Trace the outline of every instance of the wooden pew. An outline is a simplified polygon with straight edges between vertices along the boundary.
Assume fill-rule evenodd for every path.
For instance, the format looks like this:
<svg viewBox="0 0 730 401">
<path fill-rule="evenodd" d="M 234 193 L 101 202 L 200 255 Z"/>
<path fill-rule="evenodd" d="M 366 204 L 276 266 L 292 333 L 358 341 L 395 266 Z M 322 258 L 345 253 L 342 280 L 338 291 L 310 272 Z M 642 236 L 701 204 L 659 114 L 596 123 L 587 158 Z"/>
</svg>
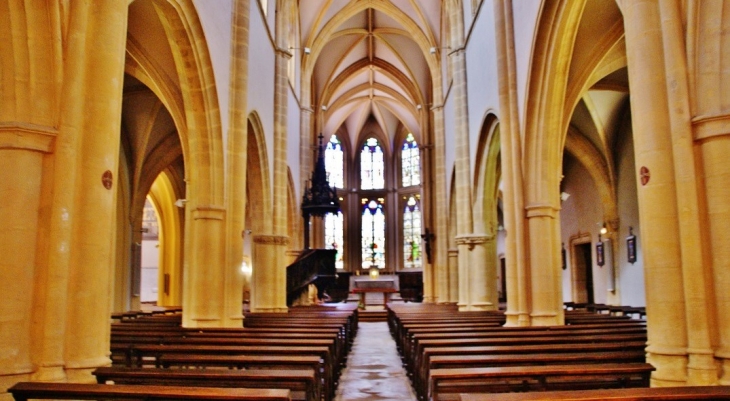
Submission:
<svg viewBox="0 0 730 401">
<path fill-rule="evenodd" d="M 564 353 L 541 353 L 519 354 L 479 354 L 454 356 L 444 355 L 431 356 L 429 362 L 429 370 L 435 369 L 456 368 L 491 367 L 517 366 L 563 364 L 602 363 L 645 363 L 645 350 L 629 350 L 627 351 L 607 351 Z"/>
<path fill-rule="evenodd" d="M 570 401 L 603 401 L 607 400 L 618 401 L 665 401 L 682 400 L 703 401 L 730 400 L 730 386 L 687 386 L 685 387 L 639 388 L 606 389 L 565 391 L 555 391 L 520 393 L 468 394 L 460 394 L 459 400 L 465 401 L 553 401 L 557 400 Z"/>
<path fill-rule="evenodd" d="M 403 350 L 404 357 L 409 358 L 417 350 L 419 343 L 430 340 L 444 340 L 489 339 L 508 338 L 512 339 L 525 338 L 539 338 L 552 337 L 564 335 L 571 336 L 595 336 L 618 335 L 630 335 L 635 334 L 642 338 L 646 338 L 647 334 L 645 327 L 626 327 L 595 329 L 584 329 L 579 326 L 553 326 L 552 330 L 532 330 L 526 327 L 514 328 L 484 329 L 485 330 L 474 329 L 469 332 L 429 333 L 415 333 L 411 335 Z"/>
<path fill-rule="evenodd" d="M 257 338 L 241 337 L 237 338 L 219 337 L 193 337 L 179 338 L 173 337 L 165 338 L 160 341 L 155 337 L 146 342 L 144 338 L 139 338 L 131 342 L 111 342 L 111 349 L 135 347 L 139 345 L 201 345 L 226 347 L 231 346 L 302 346 L 327 347 L 332 358 L 332 363 L 339 363 L 342 357 L 341 350 L 338 350 L 333 339 L 306 338 L 306 334 L 299 337 L 290 338 L 272 337 L 269 336 Z"/>
<path fill-rule="evenodd" d="M 417 343 L 411 361 L 413 371 L 426 371 L 429 362 L 426 358 L 428 349 L 439 349 L 452 347 L 457 348 L 500 346 L 509 346 L 518 347 L 531 346 L 568 345 L 576 346 L 580 344 L 609 343 L 615 343 L 619 344 L 637 342 L 645 343 L 647 338 L 645 333 L 633 334 L 625 334 L 589 335 L 560 333 L 551 336 L 539 337 L 524 337 L 476 338 L 439 339 L 435 340 L 424 340 Z"/>
<path fill-rule="evenodd" d="M 441 355 L 452 357 L 467 357 L 471 355 L 509 355 L 542 354 L 570 355 L 591 352 L 643 352 L 646 346 L 646 341 L 635 341 L 631 342 L 575 343 L 541 344 L 522 344 L 487 346 L 447 347 L 437 347 L 425 348 L 422 355 L 420 364 L 411 372 L 415 393 L 422 395 L 426 394 L 429 380 L 429 368 L 431 358 Z"/>
<path fill-rule="evenodd" d="M 68 383 L 26 382 L 20 382 L 8 389 L 16 401 L 25 401 L 35 399 L 108 400 L 159 400 L 163 401 L 182 400 L 208 401 L 212 400 L 225 401 L 280 401 L 291 400 L 289 390 L 281 389 L 218 388 L 208 387 L 182 387 L 139 385 L 113 385 Z"/>
<path fill-rule="evenodd" d="M 449 393 L 454 395 L 460 393 L 526 391 L 543 391 L 551 389 L 574 389 L 624 387 L 648 387 L 650 375 L 654 368 L 649 364 L 643 363 L 621 364 L 592 364 L 570 365 L 528 366 L 488 368 L 444 369 L 435 369 L 430 372 L 430 395 L 433 401 L 441 400 L 443 394 Z"/>
<path fill-rule="evenodd" d="M 196 368 L 201 369 L 214 368 L 243 369 L 310 369 L 315 372 L 315 381 L 321 389 L 321 394 L 334 392 L 334 385 L 329 379 L 325 380 L 319 356 L 266 355 L 225 355 L 171 354 L 160 356 L 157 360 L 157 367 L 168 368 L 174 367 L 181 368 Z"/>
<path fill-rule="evenodd" d="M 276 355 L 288 357 L 299 356 L 315 356 L 320 359 L 322 377 L 326 388 L 322 391 L 326 399 L 331 399 L 334 395 L 334 385 L 337 375 L 334 369 L 330 348 L 321 346 L 258 346 L 254 345 L 242 346 L 188 345 L 161 345 L 143 344 L 119 349 L 112 348 L 113 354 L 122 352 L 126 353 L 126 367 L 134 367 L 141 368 L 145 366 L 151 366 L 160 367 L 159 359 L 167 355 L 252 355 L 271 356 Z"/>
<path fill-rule="evenodd" d="M 115 384 L 136 385 L 155 385 L 178 386 L 250 388 L 279 389 L 289 389 L 293 399 L 302 399 L 308 401 L 319 401 L 319 395 L 315 379 L 315 373 L 311 370 L 279 370 L 275 369 L 243 370 L 213 369 L 208 370 L 164 369 L 149 368 L 101 367 L 91 373 L 96 376 L 99 385 L 111 382 Z M 304 393 L 303 397 L 294 397 L 294 395 Z"/>
</svg>

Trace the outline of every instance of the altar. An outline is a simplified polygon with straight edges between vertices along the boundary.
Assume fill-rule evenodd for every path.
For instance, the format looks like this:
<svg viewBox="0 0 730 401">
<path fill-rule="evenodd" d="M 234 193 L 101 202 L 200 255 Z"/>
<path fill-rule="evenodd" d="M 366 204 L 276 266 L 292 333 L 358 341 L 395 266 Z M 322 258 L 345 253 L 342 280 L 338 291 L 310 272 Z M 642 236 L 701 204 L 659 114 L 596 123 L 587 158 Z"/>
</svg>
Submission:
<svg viewBox="0 0 730 401">
<path fill-rule="evenodd" d="M 352 276 L 350 284 L 351 293 L 355 294 L 359 294 L 360 300 L 360 305 L 364 306 L 367 305 L 367 294 L 372 293 L 382 293 L 384 306 L 389 302 L 391 294 L 399 291 L 398 288 L 398 277 L 394 275 L 392 276 L 381 276 L 377 278 L 372 278 L 369 276 Z"/>
</svg>

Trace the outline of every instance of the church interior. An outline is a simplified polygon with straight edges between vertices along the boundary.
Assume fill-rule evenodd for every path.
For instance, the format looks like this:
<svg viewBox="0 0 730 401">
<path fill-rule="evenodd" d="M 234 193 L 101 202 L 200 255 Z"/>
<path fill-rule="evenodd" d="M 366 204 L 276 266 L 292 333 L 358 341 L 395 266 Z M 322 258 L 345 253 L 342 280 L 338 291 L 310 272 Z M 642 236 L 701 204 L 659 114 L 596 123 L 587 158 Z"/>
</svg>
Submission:
<svg viewBox="0 0 730 401">
<path fill-rule="evenodd" d="M 133 364 L 134 351 L 115 351 L 115 341 L 139 341 L 144 332 L 167 340 L 173 322 L 177 345 L 203 335 L 260 331 L 257 346 L 331 343 L 332 359 L 321 357 L 303 399 L 336 399 L 337 384 L 358 330 L 367 330 L 366 315 L 379 316 L 401 360 L 417 400 L 488 398 L 438 398 L 436 392 L 479 393 L 485 383 L 465 385 L 452 375 L 457 366 L 482 376 L 487 362 L 450 365 L 429 351 L 429 341 L 457 342 L 494 332 L 541 336 L 539 330 L 573 331 L 567 343 L 638 342 L 631 363 L 650 369 L 601 384 L 654 389 L 715 389 L 730 398 L 730 209 L 730 25 L 730 0 L 126 0 L 5 0 L 0 7 L 0 257 L 0 400 L 20 399 L 21 383 L 93 384 L 119 363 Z M 261 388 L 229 399 L 287 399 L 291 395 Z M 438 320 L 444 331 L 417 334 L 409 319 Z M 554 389 L 593 388 L 583 380 L 554 383 Z M 582 361 L 585 372 L 611 365 Z M 187 399 L 179 394 L 155 395 L 148 399 Z M 553 346 L 536 340 L 542 356 Z M 338 323 L 334 341 L 325 330 Z M 522 391 L 500 385 L 497 392 Z M 270 376 L 289 371 L 268 369 Z"/>
</svg>

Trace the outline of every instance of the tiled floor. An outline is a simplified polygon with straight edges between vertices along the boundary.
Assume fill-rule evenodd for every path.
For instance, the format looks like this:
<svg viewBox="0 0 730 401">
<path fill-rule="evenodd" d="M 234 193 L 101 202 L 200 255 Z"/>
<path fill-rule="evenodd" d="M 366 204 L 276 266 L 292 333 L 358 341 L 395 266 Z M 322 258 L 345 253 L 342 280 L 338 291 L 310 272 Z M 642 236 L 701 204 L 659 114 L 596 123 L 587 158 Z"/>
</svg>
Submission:
<svg viewBox="0 0 730 401">
<path fill-rule="evenodd" d="M 360 322 L 358 326 L 358 333 L 355 339 L 353 347 L 349 355 L 347 365 L 341 376 L 334 401 L 415 401 L 416 397 L 404 370 L 394 342 L 388 330 L 387 322 Z"/>
</svg>

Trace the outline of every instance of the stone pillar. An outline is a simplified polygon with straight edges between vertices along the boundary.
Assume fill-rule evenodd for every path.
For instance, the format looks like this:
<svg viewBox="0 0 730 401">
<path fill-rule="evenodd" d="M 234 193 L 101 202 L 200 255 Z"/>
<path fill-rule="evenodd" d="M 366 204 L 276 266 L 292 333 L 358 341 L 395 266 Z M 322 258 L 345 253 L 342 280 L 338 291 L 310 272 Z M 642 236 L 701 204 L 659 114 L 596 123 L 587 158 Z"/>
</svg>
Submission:
<svg viewBox="0 0 730 401">
<path fill-rule="evenodd" d="M 706 263 L 709 256 L 704 245 L 707 238 L 704 225 L 704 205 L 700 205 L 703 194 L 699 194 L 702 170 L 697 168 L 695 145 L 692 128 L 692 117 L 690 103 L 686 45 L 681 13 L 682 5 L 680 1 L 659 1 L 663 37 L 668 113 L 673 151 L 677 206 L 680 237 L 681 263 L 682 267 L 687 327 L 687 352 L 688 356 L 687 385 L 711 385 L 717 383 L 718 372 L 713 353 L 712 344 L 714 335 L 710 327 L 710 300 L 708 294 L 709 269 Z"/>
<path fill-rule="evenodd" d="M 288 13 L 297 7 L 290 0 L 278 0 L 276 8 L 276 34 L 274 102 L 273 184 L 272 233 L 263 234 L 254 236 L 252 288 L 252 311 L 287 312 L 286 295 L 286 253 L 289 241 L 287 234 L 288 203 L 287 149 L 288 69 L 288 63 L 292 55 L 286 49 L 288 48 L 287 37 Z"/>
<path fill-rule="evenodd" d="M 451 279 L 456 280 L 456 276 L 450 277 L 450 269 L 451 263 L 448 246 L 448 206 L 446 186 L 445 149 L 445 130 L 443 102 L 443 98 L 440 85 L 434 87 L 433 99 L 440 104 L 431 108 L 433 120 L 433 147 L 431 164 L 433 181 L 432 196 L 432 205 L 434 229 L 430 230 L 435 234 L 432 243 L 432 256 L 434 263 L 433 267 L 435 284 L 434 301 L 439 302 L 452 302 L 449 285 Z"/>
<path fill-rule="evenodd" d="M 46 315 L 46 326 L 58 324 L 60 319 L 65 319 L 64 365 L 68 381 L 94 381 L 90 373 L 94 368 L 109 364 L 109 314 L 112 264 L 114 260 L 114 220 L 99 216 L 114 216 L 115 210 L 119 148 L 119 129 L 121 122 L 122 93 L 127 25 L 128 2 L 74 2 L 70 7 L 65 59 L 68 63 L 64 70 L 64 95 L 69 95 L 62 102 L 60 135 L 79 137 L 74 157 L 78 160 L 73 171 L 64 171 L 62 166 L 56 166 L 61 174 L 73 174 L 77 175 L 74 197 L 63 201 L 73 206 L 69 211 L 65 205 L 51 213 L 62 222 L 57 227 L 67 225 L 65 220 L 70 219 L 73 228 L 54 238 L 50 248 L 64 248 L 61 252 L 70 252 L 67 287 L 62 289 L 66 294 L 54 293 L 59 299 L 48 299 L 48 305 L 66 301 L 64 313 L 59 316 Z M 59 261 L 65 270 L 65 256 L 57 255 L 52 261 Z M 58 344 L 50 344 L 57 338 L 48 338 L 48 349 L 58 349 Z"/>
<path fill-rule="evenodd" d="M 457 248 L 452 248 L 448 250 L 448 266 L 447 277 L 445 281 L 447 288 L 447 297 L 445 302 L 453 304 L 457 304 L 459 299 L 458 272 L 458 256 L 459 252 Z"/>
<path fill-rule="evenodd" d="M 530 240 L 530 293 L 532 308 L 530 315 L 531 325 L 537 326 L 564 325 L 564 316 L 562 295 L 560 241 L 560 227 L 558 217 L 559 207 L 547 205 L 527 205 L 528 232 L 532 234 Z"/>
<path fill-rule="evenodd" d="M 34 279 L 45 278 L 42 282 L 51 286 L 46 269 L 36 269 L 36 261 L 40 256 L 37 250 L 37 240 L 39 233 L 39 210 L 48 212 L 48 202 L 43 200 L 44 157 L 51 152 L 57 133 L 54 128 L 15 122 L 1 122 L 0 127 L 0 196 L 3 200 L 0 206 L 0 219 L 4 227 L 0 236 L 0 255 L 7 255 L 0 259 L 0 269 L 5 279 L 0 282 L 0 290 L 5 297 L 0 307 L 0 343 L 3 351 L 0 356 L 0 365 L 4 366 L 0 382 L 0 387 L 14 384 L 15 378 L 28 380 L 26 375 L 34 371 L 34 355 L 32 330 L 34 298 Z M 58 359 L 54 361 L 46 361 L 45 369 L 54 369 L 55 373 L 48 376 L 62 378 L 62 360 Z M 38 333 L 39 335 L 51 337 L 62 343 L 62 332 L 49 326 L 50 333 Z M 39 286 L 36 298 L 43 299 L 47 286 Z M 54 352 L 55 357 L 61 357 Z"/>
<path fill-rule="evenodd" d="M 220 207 L 208 206 L 195 206 L 189 214 L 190 220 L 190 236 L 192 245 L 188 254 L 190 260 L 186 261 L 187 267 L 184 278 L 186 294 L 183 307 L 185 311 L 183 318 L 183 327 L 220 327 L 233 326 L 227 320 L 224 312 L 225 270 L 222 258 L 224 251 L 224 231 L 226 210 Z"/>
<path fill-rule="evenodd" d="M 494 2 L 497 51 L 498 57 L 499 97 L 501 113 L 500 124 L 500 137 L 502 172 L 502 182 L 504 199 L 503 208 L 506 237 L 505 242 L 506 285 L 507 299 L 506 326 L 527 326 L 531 325 L 529 313 L 529 277 L 525 255 L 527 247 L 524 216 L 524 199 L 521 140 L 520 132 L 516 75 L 516 64 L 512 7 L 511 1 L 500 0 Z"/>
<path fill-rule="evenodd" d="M 473 228 L 470 157 L 469 147 L 468 102 L 464 32 L 463 9 L 460 0 L 451 0 L 447 3 L 450 25 L 450 42 L 449 61 L 452 73 L 452 85 L 454 116 L 454 136 L 456 145 L 455 178 L 457 245 L 459 252 L 459 300 L 458 305 L 460 310 L 468 310 L 471 306 L 470 282 L 472 271 L 477 266 L 472 266 L 470 252 L 473 248 L 469 243 Z"/>
<path fill-rule="evenodd" d="M 493 245 L 494 237 L 483 234 L 475 234 L 467 236 L 457 237 L 457 243 L 462 242 L 469 248 L 469 279 L 465 285 L 469 292 L 469 302 L 466 310 L 494 310 L 498 309 L 496 286 L 496 271 L 494 262 L 489 266 L 488 258 L 490 258 L 489 245 Z M 495 257 L 492 251 L 491 256 Z"/>
<path fill-rule="evenodd" d="M 227 198 L 227 249 L 227 255 L 225 289 L 225 314 L 232 323 L 241 328 L 244 278 L 241 269 L 243 260 L 245 229 L 247 162 L 247 148 L 248 144 L 247 129 L 248 122 L 247 109 L 249 34 L 250 0 L 236 0 L 234 5 L 232 36 L 231 77 L 229 132 L 227 152 L 227 162 L 230 167 L 227 172 L 226 186 L 229 194 Z"/>
<path fill-rule="evenodd" d="M 253 235 L 253 264 L 251 296 L 251 312 L 287 312 L 286 297 L 286 252 L 288 244 L 288 237 L 272 235 Z"/>
<path fill-rule="evenodd" d="M 657 369 L 652 375 L 652 386 L 685 385 L 687 378 L 687 322 L 685 316 L 685 300 L 682 271 L 675 178 L 668 104 L 660 14 L 658 2 L 649 0 L 629 0 L 621 3 L 626 33 L 626 48 L 631 95 L 631 104 L 637 172 L 641 177 L 638 197 L 641 222 L 641 248 L 644 252 L 648 331 L 648 360 Z"/>
</svg>

